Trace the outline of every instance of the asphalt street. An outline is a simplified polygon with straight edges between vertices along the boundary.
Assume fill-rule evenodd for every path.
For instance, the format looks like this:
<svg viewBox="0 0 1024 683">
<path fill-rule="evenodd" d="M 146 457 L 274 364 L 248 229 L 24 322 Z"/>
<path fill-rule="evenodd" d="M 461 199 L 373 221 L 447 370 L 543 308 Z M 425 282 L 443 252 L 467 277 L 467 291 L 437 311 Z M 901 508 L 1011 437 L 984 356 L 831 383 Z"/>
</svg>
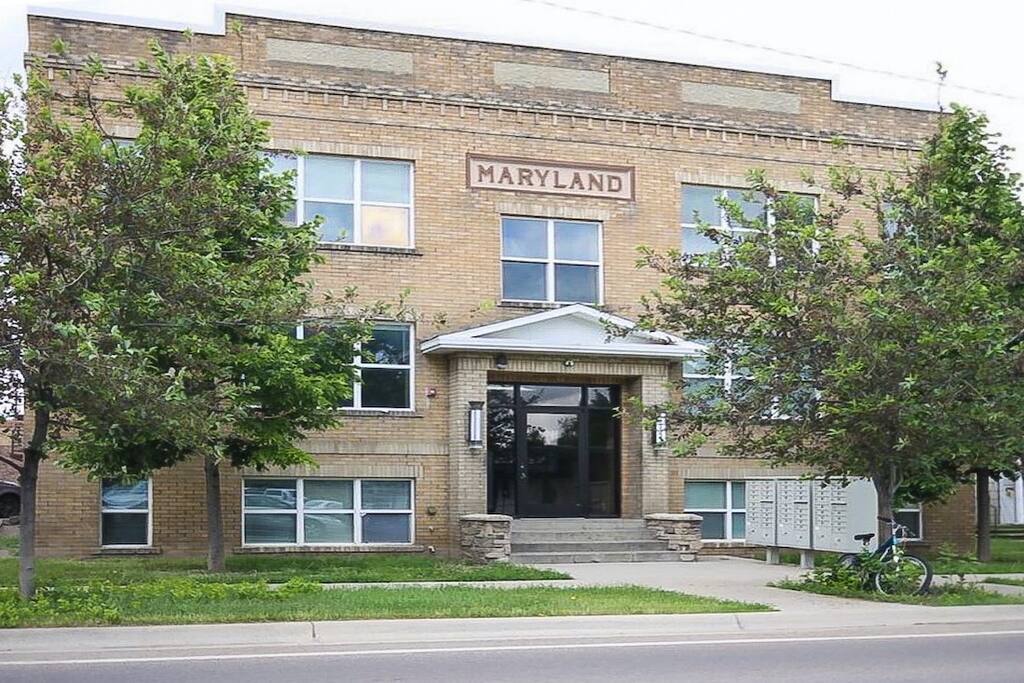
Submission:
<svg viewBox="0 0 1024 683">
<path fill-rule="evenodd" d="M 0 682 L 159 683 L 338 681 L 690 681 L 734 683 L 773 681 L 792 683 L 843 683 L 879 679 L 905 682 L 939 682 L 1004 683 L 1021 680 L 1024 629 L 980 623 L 895 629 L 824 630 L 782 635 L 683 636 L 676 638 L 574 638 L 507 641 L 469 641 L 446 643 L 426 639 L 421 643 L 339 646 L 196 647 L 122 651 L 27 654 L 0 660 Z"/>
</svg>

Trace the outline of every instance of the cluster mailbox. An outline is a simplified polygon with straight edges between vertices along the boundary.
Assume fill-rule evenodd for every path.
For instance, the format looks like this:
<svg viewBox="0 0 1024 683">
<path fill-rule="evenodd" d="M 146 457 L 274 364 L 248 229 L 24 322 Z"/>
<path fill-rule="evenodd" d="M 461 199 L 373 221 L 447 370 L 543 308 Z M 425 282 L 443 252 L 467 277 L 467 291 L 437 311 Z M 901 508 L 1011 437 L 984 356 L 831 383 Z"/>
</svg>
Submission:
<svg viewBox="0 0 1024 683">
<path fill-rule="evenodd" d="M 801 479 L 772 478 L 747 481 L 746 517 L 747 521 L 746 542 L 771 548 L 785 548 L 842 552 L 859 552 L 863 545 L 852 538 L 856 534 L 877 531 L 877 497 L 872 483 L 866 479 L 854 479 L 847 482 Z M 873 539 L 871 547 L 876 547 Z"/>
</svg>

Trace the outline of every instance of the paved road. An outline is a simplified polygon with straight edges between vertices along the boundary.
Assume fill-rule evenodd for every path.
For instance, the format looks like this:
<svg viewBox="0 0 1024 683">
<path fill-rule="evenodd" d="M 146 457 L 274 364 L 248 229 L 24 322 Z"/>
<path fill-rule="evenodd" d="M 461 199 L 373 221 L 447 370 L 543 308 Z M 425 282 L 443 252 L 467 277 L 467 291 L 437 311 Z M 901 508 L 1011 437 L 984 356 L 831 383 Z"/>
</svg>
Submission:
<svg viewBox="0 0 1024 683">
<path fill-rule="evenodd" d="M 688 636 L 661 640 L 626 638 L 461 642 L 450 645 L 433 641 L 373 646 L 305 646 L 181 648 L 143 652 L 106 650 L 90 653 L 27 655 L 0 661 L 0 679 L 6 683 L 65 681 L 80 683 L 182 683 L 228 682 L 357 681 L 661 681 L 822 683 L 862 682 L 880 671 L 883 679 L 907 683 L 934 682 L 1006 683 L 1020 680 L 1024 630 L 995 622 L 990 624 L 924 626 L 881 634 L 878 629 L 806 632 L 783 635 Z"/>
</svg>

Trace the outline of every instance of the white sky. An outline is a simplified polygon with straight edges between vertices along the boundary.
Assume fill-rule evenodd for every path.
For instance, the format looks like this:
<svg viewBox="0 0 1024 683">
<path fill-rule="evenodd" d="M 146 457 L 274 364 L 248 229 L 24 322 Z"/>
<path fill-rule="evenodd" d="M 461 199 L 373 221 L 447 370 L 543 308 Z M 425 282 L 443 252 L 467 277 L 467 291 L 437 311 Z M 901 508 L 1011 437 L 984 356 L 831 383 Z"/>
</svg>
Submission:
<svg viewBox="0 0 1024 683">
<path fill-rule="evenodd" d="M 348 25 L 376 27 L 719 66 L 737 66 L 755 70 L 832 78 L 835 99 L 935 108 L 938 94 L 935 61 L 941 61 L 950 74 L 941 96 L 945 105 L 954 100 L 986 112 L 1008 145 L 1024 149 L 1024 52 L 1020 45 L 1024 10 L 1005 0 L 931 0 L 862 0 L 855 4 L 788 0 L 692 2 L 663 0 L 382 0 L 244 0 L 234 5 L 205 0 L 36 0 L 0 0 L 0 75 L 6 77 L 20 68 L 26 42 L 25 25 L 26 6 L 54 12 L 116 16 L 171 28 L 189 26 L 198 31 L 220 29 L 219 9 Z M 818 61 L 737 45 L 737 41 L 815 57 Z M 561 9 L 556 4 L 630 19 L 641 24 Z M 1024 151 L 1014 156 L 1014 170 L 1024 171 Z M 727 39 L 723 41 L 694 36 L 686 31 Z M 876 71 L 894 72 L 911 78 L 882 75 Z M 678 30 L 656 29 L 645 22 Z M 1000 97 L 975 91 L 1002 92 Z"/>
</svg>

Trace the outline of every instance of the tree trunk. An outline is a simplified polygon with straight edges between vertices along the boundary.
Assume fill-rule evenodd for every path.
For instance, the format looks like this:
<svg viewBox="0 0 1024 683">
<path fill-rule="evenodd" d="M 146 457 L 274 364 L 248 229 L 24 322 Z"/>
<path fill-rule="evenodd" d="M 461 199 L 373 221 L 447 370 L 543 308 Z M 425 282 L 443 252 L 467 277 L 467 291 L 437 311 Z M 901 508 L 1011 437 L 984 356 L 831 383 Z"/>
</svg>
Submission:
<svg viewBox="0 0 1024 683">
<path fill-rule="evenodd" d="M 39 408 L 34 411 L 34 422 L 32 436 L 23 451 L 23 461 L 19 479 L 21 500 L 19 538 L 19 592 L 22 599 L 29 600 L 34 596 L 36 585 L 36 496 L 39 465 L 43 457 L 50 418 L 49 408 Z"/>
<path fill-rule="evenodd" d="M 978 560 L 982 562 L 990 562 L 992 557 L 991 546 L 991 519 L 990 486 L 991 473 L 989 469 L 979 468 L 976 472 L 976 555 Z"/>
<path fill-rule="evenodd" d="M 891 519 L 894 517 L 894 509 L 895 487 L 890 476 L 886 475 L 874 476 L 872 480 L 876 490 L 877 496 L 877 516 L 880 518 Z M 878 534 L 879 544 L 884 543 L 891 536 L 891 525 L 878 521 Z"/>
<path fill-rule="evenodd" d="M 213 454 L 206 454 L 204 462 L 206 493 L 208 545 L 207 570 L 213 572 L 220 572 L 225 571 L 224 541 L 219 464 Z"/>
</svg>

